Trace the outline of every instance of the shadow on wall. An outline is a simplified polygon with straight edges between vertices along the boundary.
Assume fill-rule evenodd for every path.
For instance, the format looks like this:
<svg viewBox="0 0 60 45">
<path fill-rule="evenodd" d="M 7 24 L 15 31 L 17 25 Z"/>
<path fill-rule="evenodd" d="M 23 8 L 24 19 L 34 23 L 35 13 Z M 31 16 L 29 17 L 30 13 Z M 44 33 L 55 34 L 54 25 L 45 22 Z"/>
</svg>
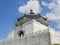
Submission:
<svg viewBox="0 0 60 45">
<path fill-rule="evenodd" d="M 22 30 L 20 30 L 18 34 L 20 37 L 23 36 L 24 36 L 24 31 Z"/>
</svg>

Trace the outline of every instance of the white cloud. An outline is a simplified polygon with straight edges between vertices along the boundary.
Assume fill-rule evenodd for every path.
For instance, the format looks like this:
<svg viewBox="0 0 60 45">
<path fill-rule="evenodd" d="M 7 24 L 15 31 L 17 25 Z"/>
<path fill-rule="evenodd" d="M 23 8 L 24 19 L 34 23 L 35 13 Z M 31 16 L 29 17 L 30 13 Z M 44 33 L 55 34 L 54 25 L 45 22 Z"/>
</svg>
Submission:
<svg viewBox="0 0 60 45">
<path fill-rule="evenodd" d="M 43 1 L 42 0 L 42 5 L 45 6 L 46 6 L 50 9 L 53 9 L 56 5 L 54 1 L 50 3 L 49 4 Z"/>
<path fill-rule="evenodd" d="M 50 12 L 51 13 L 47 13 L 45 17 L 48 17 L 48 20 L 54 21 L 52 20 L 56 21 L 60 20 L 60 15 L 55 15 L 54 13 Z"/>
<path fill-rule="evenodd" d="M 51 12 L 46 14 L 47 18 L 48 17 L 50 18 L 49 19 L 53 20 L 54 18 L 55 21 L 60 20 L 60 2 L 59 4 L 60 0 L 54 0 L 54 1 L 48 4 L 48 8 L 53 10 Z M 50 17 L 48 16 L 52 16 Z M 54 2 L 55 1 L 57 2 Z M 57 4 L 56 5 L 56 3 L 57 3 Z"/>
<path fill-rule="evenodd" d="M 56 3 L 50 3 L 47 5 L 49 9 L 54 9 L 56 5 L 54 4 Z"/>
<path fill-rule="evenodd" d="M 48 17 L 48 20 L 55 20 L 56 18 L 56 16 L 52 13 L 47 13 L 45 17 Z"/>
<path fill-rule="evenodd" d="M 42 5 L 45 6 L 49 5 L 45 3 L 47 2 L 42 1 Z"/>
<path fill-rule="evenodd" d="M 28 3 L 24 5 L 19 7 L 18 11 L 22 13 L 29 13 L 31 8 L 32 10 L 33 8 L 33 12 L 36 13 L 36 14 L 41 12 L 41 8 L 39 2 L 40 1 L 35 0 L 31 0 L 26 2 Z"/>
<path fill-rule="evenodd" d="M 60 29 L 60 24 L 59 25 L 58 23 L 57 28 Z"/>
<path fill-rule="evenodd" d="M 43 5 L 46 6 L 51 10 L 48 14 L 47 12 L 45 16 L 49 18 L 47 19 L 51 21 L 56 21 L 54 22 L 58 24 L 57 25 L 56 27 L 60 29 L 60 0 L 54 0 L 48 4 Z"/>
<path fill-rule="evenodd" d="M 57 4 L 60 4 L 60 0 L 57 0 Z"/>
</svg>

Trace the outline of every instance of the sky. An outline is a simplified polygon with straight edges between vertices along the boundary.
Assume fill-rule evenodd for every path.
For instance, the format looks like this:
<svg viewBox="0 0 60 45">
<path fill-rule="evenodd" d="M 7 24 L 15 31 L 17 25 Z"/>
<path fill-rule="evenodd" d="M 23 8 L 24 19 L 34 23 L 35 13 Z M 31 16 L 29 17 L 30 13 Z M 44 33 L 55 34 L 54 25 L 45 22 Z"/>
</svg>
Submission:
<svg viewBox="0 0 60 45">
<path fill-rule="evenodd" d="M 49 26 L 53 28 L 57 31 L 60 31 L 60 0 L 0 0 L 0 39 L 6 38 L 10 30 L 14 28 L 16 26 L 14 24 L 17 18 L 23 16 L 24 13 L 29 13 L 29 10 L 32 9 L 33 9 L 34 13 L 37 13 L 35 14 L 39 13 L 43 16 L 49 18 L 47 20 L 49 24 Z"/>
</svg>

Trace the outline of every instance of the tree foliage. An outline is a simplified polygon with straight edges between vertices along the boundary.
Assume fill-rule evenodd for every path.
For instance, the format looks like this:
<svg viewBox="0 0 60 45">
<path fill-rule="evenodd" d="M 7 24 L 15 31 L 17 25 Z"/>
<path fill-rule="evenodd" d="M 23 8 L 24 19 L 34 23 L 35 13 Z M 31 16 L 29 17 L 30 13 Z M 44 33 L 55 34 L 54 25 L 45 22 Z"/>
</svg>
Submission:
<svg viewBox="0 0 60 45">
<path fill-rule="evenodd" d="M 60 44 L 49 44 L 52 45 L 60 45 Z"/>
</svg>

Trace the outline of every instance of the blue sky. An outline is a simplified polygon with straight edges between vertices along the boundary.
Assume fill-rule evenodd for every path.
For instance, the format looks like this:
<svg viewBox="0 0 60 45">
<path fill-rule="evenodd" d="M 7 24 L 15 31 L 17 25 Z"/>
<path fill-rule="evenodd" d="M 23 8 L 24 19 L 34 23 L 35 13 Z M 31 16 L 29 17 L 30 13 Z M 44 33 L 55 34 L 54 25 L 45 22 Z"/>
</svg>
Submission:
<svg viewBox="0 0 60 45">
<path fill-rule="evenodd" d="M 18 9 L 20 6 L 23 6 L 23 4 L 26 4 L 28 0 L 0 0 L 0 39 L 6 38 L 7 35 L 10 29 L 14 28 L 15 26 L 14 23 L 18 17 L 22 16 L 23 14 L 22 13 L 19 13 Z M 43 16 L 47 15 L 47 14 L 50 14 L 53 13 L 53 11 L 51 11 L 51 9 L 48 8 L 49 7 L 47 4 L 54 2 L 50 0 L 39 0 L 39 3 L 42 9 L 42 10 L 40 14 Z M 56 28 L 56 27 L 59 27 L 60 25 L 59 25 L 60 23 L 55 20 L 52 21 L 50 20 L 50 16 L 48 21 L 50 26 L 53 28 L 59 31 L 59 28 Z M 51 18 L 52 19 L 53 17 Z M 54 10 L 54 9 L 52 8 Z M 43 2 L 43 3 L 42 2 Z M 54 11 L 55 12 L 55 11 Z M 55 13 L 54 13 L 55 14 Z M 48 15 L 49 16 L 49 15 Z M 54 18 L 55 19 L 55 18 Z M 59 21 L 60 21 L 60 20 Z"/>
</svg>

